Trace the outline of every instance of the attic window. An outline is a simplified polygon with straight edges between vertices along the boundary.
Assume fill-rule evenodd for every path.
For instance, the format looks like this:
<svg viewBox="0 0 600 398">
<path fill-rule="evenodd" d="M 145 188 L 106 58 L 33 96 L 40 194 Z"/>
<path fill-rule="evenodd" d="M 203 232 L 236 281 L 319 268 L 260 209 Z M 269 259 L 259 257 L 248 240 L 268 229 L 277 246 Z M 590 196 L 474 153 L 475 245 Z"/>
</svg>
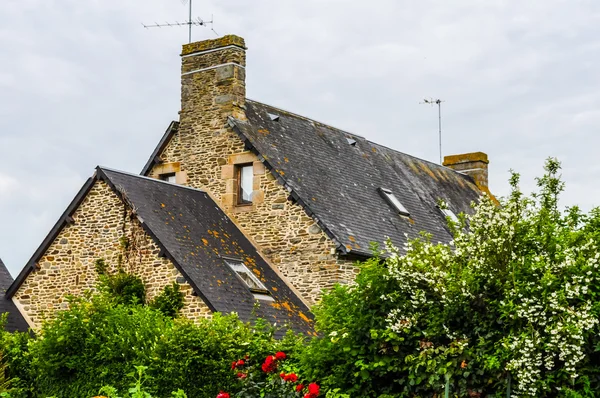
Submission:
<svg viewBox="0 0 600 398">
<path fill-rule="evenodd" d="M 280 116 L 278 115 L 273 114 L 269 113 L 268 114 L 268 115 L 272 122 L 273 121 L 279 121 Z"/>
<path fill-rule="evenodd" d="M 346 139 L 349 145 L 354 146 L 356 146 L 357 141 L 351 138 L 347 137 L 346 138 Z"/>
<path fill-rule="evenodd" d="M 160 180 L 165 181 L 171 183 L 176 183 L 176 173 L 169 173 L 165 174 L 160 174 L 159 177 Z"/>
<path fill-rule="evenodd" d="M 225 260 L 226 263 L 238 276 L 250 290 L 251 292 L 263 295 L 268 295 L 269 292 L 262 282 L 256 277 L 253 272 L 249 270 L 245 264 L 241 261 L 237 260 Z"/>
<path fill-rule="evenodd" d="M 388 203 L 391 206 L 401 215 L 405 216 L 409 216 L 410 214 L 407 210 L 391 191 L 391 190 L 384 188 L 379 188 L 380 193 L 383 197 Z"/>
<path fill-rule="evenodd" d="M 455 213 L 447 207 L 443 208 L 439 206 L 438 207 L 445 217 L 449 217 L 454 223 L 459 223 L 459 220 Z"/>
</svg>

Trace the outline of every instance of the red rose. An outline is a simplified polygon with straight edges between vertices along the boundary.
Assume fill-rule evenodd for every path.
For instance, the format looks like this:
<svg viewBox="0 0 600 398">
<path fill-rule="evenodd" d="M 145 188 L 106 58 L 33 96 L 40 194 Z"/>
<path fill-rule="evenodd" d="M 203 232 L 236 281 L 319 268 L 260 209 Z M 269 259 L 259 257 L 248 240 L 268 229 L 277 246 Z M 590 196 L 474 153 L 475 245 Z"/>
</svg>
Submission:
<svg viewBox="0 0 600 398">
<path fill-rule="evenodd" d="M 298 392 L 302 391 L 302 390 L 304 387 L 304 385 L 302 384 L 298 384 L 296 387 L 296 392 Z"/>
<path fill-rule="evenodd" d="M 217 396 L 216 398 L 230 398 L 230 394 L 229 394 L 225 392 L 221 391 Z"/>
<path fill-rule="evenodd" d="M 314 383 L 310 383 L 308 387 L 308 389 L 309 393 L 314 394 L 316 397 L 319 393 L 320 388 L 318 384 Z"/>
<path fill-rule="evenodd" d="M 262 369 L 265 373 L 269 373 L 275 370 L 276 366 L 275 361 L 275 357 L 273 356 L 268 356 L 265 360 L 265 361 L 262 365 Z"/>
<path fill-rule="evenodd" d="M 275 354 L 275 358 L 278 360 L 285 360 L 286 358 L 286 354 L 283 352 L 280 351 Z"/>
<path fill-rule="evenodd" d="M 242 372 L 238 372 L 237 375 L 238 378 L 241 379 L 245 379 L 247 376 L 247 374 Z"/>
<path fill-rule="evenodd" d="M 293 383 L 297 381 L 298 380 L 298 376 L 296 374 L 292 373 L 291 373 L 284 376 L 284 380 L 289 382 L 293 382 Z"/>
<path fill-rule="evenodd" d="M 236 366 L 238 366 L 239 367 L 244 365 L 245 364 L 244 360 L 241 360 L 241 359 L 237 361 Z"/>
<path fill-rule="evenodd" d="M 281 372 L 279 376 L 281 376 L 279 377 L 285 380 L 286 376 L 287 375 L 283 372 Z"/>
</svg>

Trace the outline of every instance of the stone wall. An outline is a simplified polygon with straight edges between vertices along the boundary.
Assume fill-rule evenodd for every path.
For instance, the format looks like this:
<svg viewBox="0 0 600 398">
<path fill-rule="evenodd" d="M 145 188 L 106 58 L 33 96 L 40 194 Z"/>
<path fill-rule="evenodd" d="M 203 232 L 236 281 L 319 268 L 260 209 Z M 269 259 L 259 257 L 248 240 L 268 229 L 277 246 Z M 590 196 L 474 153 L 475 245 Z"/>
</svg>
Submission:
<svg viewBox="0 0 600 398">
<path fill-rule="evenodd" d="M 39 327 L 44 319 L 49 319 L 56 310 L 67 308 L 66 295 L 79 295 L 88 290 L 94 290 L 97 280 L 94 264 L 97 259 L 103 258 L 113 271 L 120 262 L 125 270 L 140 275 L 147 289 L 147 298 L 151 299 L 161 292 L 163 287 L 175 281 L 179 282 L 182 291 L 185 295 L 185 305 L 181 313 L 191 319 L 210 316 L 210 310 L 200 298 L 192 294 L 192 288 L 185 280 L 169 259 L 158 257 L 159 248 L 145 232 L 137 219 L 133 217 L 118 196 L 102 181 L 97 181 L 72 217 L 75 222 L 65 226 L 38 262 L 39 268 L 28 276 L 15 294 L 13 299 L 26 315 L 34 328 Z M 123 236 L 128 241 L 127 250 L 122 246 Z"/>
<path fill-rule="evenodd" d="M 205 190 L 215 199 L 246 235 L 255 243 L 262 254 L 286 276 L 307 302 L 314 303 L 320 295 L 321 290 L 331 288 L 335 282 L 350 282 L 354 277 L 357 271 L 350 261 L 338 258 L 333 243 L 300 206 L 287 200 L 288 193 L 254 155 L 246 150 L 242 142 L 227 124 L 228 115 L 244 120 L 245 88 L 245 69 L 237 65 L 245 66 L 245 54 L 243 40 L 234 36 L 230 36 L 217 40 L 184 45 L 182 67 L 182 108 L 179 128 L 161 154 L 162 164 L 154 166 L 149 175 L 156 178 L 166 169 L 175 169 L 184 174 L 187 185 Z M 236 166 L 250 163 L 254 166 L 253 202 L 252 206 L 237 206 L 237 189 Z"/>
</svg>

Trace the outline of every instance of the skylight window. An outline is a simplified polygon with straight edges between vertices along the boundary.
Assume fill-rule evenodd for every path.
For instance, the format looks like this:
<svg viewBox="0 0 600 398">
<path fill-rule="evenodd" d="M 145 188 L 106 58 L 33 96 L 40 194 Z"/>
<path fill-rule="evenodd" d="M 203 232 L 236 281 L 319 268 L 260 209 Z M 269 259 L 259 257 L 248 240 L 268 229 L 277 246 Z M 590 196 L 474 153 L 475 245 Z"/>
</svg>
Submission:
<svg viewBox="0 0 600 398">
<path fill-rule="evenodd" d="M 459 223 L 459 220 L 455 213 L 453 211 L 446 207 L 447 208 L 440 208 L 441 212 L 447 217 L 448 217 L 455 223 Z"/>
<path fill-rule="evenodd" d="M 258 279 L 256 275 L 251 271 L 247 267 L 242 261 L 236 260 L 225 260 L 226 263 L 238 276 L 250 290 L 251 292 L 256 293 L 269 295 L 269 292 L 262 282 Z"/>
<path fill-rule="evenodd" d="M 410 214 L 408 211 L 398 199 L 392 192 L 391 190 L 384 188 L 379 188 L 380 193 L 383 197 L 388 203 L 393 208 L 401 215 L 405 216 L 409 216 Z"/>
</svg>

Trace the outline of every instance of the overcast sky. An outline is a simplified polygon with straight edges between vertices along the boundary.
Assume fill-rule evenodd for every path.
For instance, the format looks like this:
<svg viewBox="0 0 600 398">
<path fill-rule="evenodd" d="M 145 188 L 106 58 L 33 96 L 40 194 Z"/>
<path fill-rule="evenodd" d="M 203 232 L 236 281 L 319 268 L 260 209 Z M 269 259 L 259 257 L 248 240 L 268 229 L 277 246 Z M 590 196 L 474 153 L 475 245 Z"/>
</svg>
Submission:
<svg viewBox="0 0 600 398">
<path fill-rule="evenodd" d="M 524 190 L 531 191 L 547 156 L 556 156 L 563 162 L 563 176 L 567 183 L 563 205 L 579 204 L 586 210 L 600 203 L 600 165 L 596 154 L 600 139 L 600 2 L 596 0 L 354 0 L 195 0 L 193 16 L 215 19 L 215 29 L 220 35 L 232 33 L 245 37 L 248 48 L 247 96 L 321 121 L 416 156 L 437 162 L 437 109 L 418 103 L 425 97 L 442 98 L 444 155 L 482 150 L 490 155 L 490 190 L 499 195 L 507 194 L 509 168 L 522 173 Z M 178 119 L 180 82 L 180 45 L 187 41 L 186 28 L 143 29 L 140 23 L 185 20 L 188 8 L 177 0 L 0 0 L 0 255 L 14 276 L 23 267 L 97 164 L 138 173 L 171 120 Z M 196 28 L 193 40 L 216 37 L 209 29 Z"/>
</svg>

